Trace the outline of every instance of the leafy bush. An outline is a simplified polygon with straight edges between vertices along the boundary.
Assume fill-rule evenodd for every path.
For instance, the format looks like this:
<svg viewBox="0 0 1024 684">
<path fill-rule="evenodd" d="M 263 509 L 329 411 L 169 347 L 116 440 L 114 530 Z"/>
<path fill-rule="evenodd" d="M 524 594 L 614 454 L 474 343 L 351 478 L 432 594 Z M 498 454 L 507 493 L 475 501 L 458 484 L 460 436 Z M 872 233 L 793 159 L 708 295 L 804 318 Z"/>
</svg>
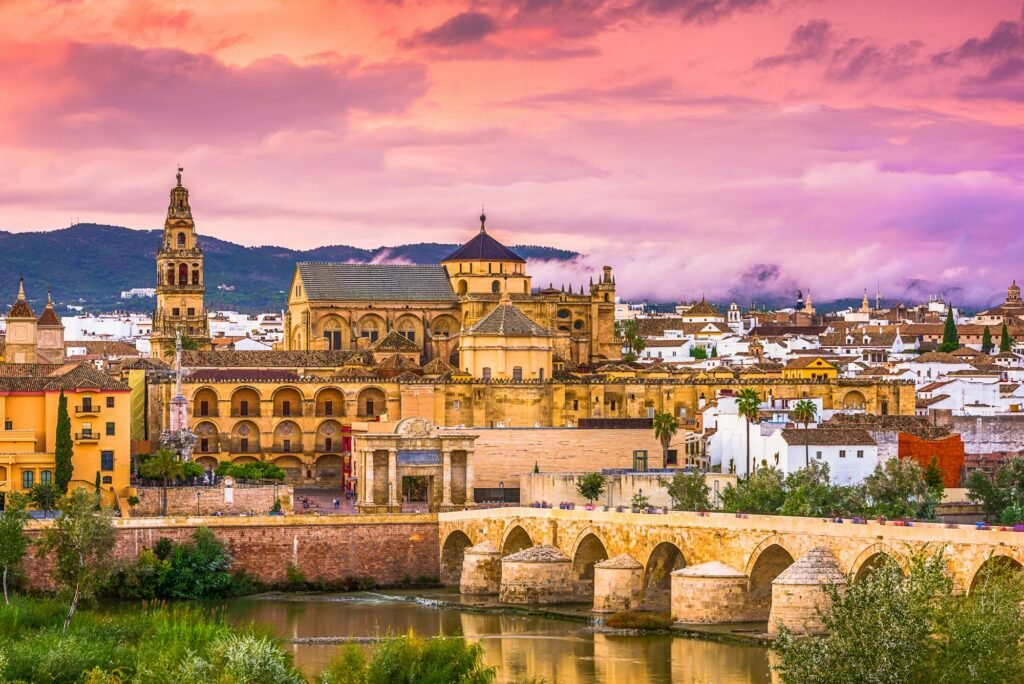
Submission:
<svg viewBox="0 0 1024 684">
<path fill-rule="evenodd" d="M 666 487 L 674 510 L 691 511 L 707 510 L 711 508 L 710 497 L 710 489 L 707 484 L 703 473 L 696 470 L 688 473 L 684 472 L 675 473 L 671 481 L 660 483 Z"/>
<path fill-rule="evenodd" d="M 342 648 L 319 678 L 320 684 L 444 684 L 455 682 L 462 684 L 489 684 L 496 679 L 496 668 L 483 665 L 483 648 L 478 644 L 470 644 L 460 637 L 424 639 L 411 632 L 405 636 L 386 639 L 374 647 L 369 658 L 354 644 Z"/>
<path fill-rule="evenodd" d="M 605 625 L 614 629 L 634 629 L 657 630 L 669 628 L 672 624 L 671 616 L 666 613 L 655 613 L 631 611 L 617 612 L 605 619 Z"/>
<path fill-rule="evenodd" d="M 159 598 L 182 599 L 198 599 L 228 596 L 234 593 L 235 582 L 230 573 L 231 557 L 209 529 L 201 527 L 196 530 L 190 542 L 176 544 L 165 538 L 158 539 L 153 551 L 144 550 L 134 562 L 122 566 L 113 576 L 104 591 L 105 595 L 131 599 L 150 599 Z"/>
<path fill-rule="evenodd" d="M 234 464 L 225 461 L 219 464 L 215 472 L 218 476 L 223 477 L 229 476 L 239 480 L 285 480 L 286 472 L 280 467 L 268 462 L 258 461 L 240 464 Z"/>
</svg>

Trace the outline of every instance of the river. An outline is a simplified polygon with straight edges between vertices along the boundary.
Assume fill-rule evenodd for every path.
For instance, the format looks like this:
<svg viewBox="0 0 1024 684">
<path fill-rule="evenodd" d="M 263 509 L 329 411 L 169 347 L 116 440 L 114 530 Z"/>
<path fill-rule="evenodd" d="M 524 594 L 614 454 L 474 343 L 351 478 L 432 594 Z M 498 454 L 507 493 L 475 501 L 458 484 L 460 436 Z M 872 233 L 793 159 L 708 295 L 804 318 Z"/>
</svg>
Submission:
<svg viewBox="0 0 1024 684">
<path fill-rule="evenodd" d="M 767 649 L 760 647 L 664 635 L 627 635 L 599 633 L 590 623 L 534 616 L 471 612 L 407 600 L 400 596 L 377 593 L 357 593 L 332 595 L 270 596 L 230 600 L 223 603 L 227 618 L 237 625 L 256 623 L 288 641 L 297 665 L 310 676 L 320 670 L 337 650 L 338 645 L 300 643 L 311 638 L 370 637 L 380 634 L 404 634 L 410 629 L 424 636 L 451 635 L 459 632 L 483 646 L 487 664 L 499 666 L 498 682 L 508 683 L 524 677 L 544 677 L 551 684 L 657 683 L 662 684 L 743 684 L 770 681 Z"/>
</svg>

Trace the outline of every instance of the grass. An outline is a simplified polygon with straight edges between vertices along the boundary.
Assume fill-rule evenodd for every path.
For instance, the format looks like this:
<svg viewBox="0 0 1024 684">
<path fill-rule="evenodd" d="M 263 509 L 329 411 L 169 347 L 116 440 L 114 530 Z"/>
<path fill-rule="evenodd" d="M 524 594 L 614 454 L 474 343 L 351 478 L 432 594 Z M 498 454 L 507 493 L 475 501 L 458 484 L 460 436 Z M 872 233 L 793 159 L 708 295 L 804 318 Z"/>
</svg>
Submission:
<svg viewBox="0 0 1024 684">
<path fill-rule="evenodd" d="M 622 611 L 609 616 L 605 621 L 605 625 L 610 628 L 619 629 L 662 630 L 670 628 L 673 622 L 668 613 L 661 613 L 630 611 Z"/>
</svg>

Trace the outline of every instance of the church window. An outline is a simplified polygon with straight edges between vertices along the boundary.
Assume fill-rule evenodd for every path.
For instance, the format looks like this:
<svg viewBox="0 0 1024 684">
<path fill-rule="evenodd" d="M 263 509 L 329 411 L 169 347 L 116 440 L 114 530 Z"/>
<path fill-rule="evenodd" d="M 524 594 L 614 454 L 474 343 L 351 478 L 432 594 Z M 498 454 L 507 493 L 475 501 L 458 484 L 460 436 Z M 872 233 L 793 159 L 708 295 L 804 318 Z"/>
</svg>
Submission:
<svg viewBox="0 0 1024 684">
<path fill-rule="evenodd" d="M 175 269 L 173 265 L 168 267 L 166 279 L 168 285 L 173 285 L 175 281 Z"/>
<path fill-rule="evenodd" d="M 486 381 L 491 379 L 492 372 L 490 367 L 484 367 L 482 370 L 482 378 Z"/>
<path fill-rule="evenodd" d="M 179 233 L 177 236 L 177 244 L 178 248 L 184 248 L 186 243 L 186 238 L 185 233 Z"/>
<path fill-rule="evenodd" d="M 282 400 L 282 416 L 291 416 L 291 405 L 290 400 Z"/>
<path fill-rule="evenodd" d="M 247 400 L 241 400 L 239 403 L 239 416 L 249 416 L 249 406 Z"/>
<path fill-rule="evenodd" d="M 606 303 L 610 301 L 609 299 L 609 295 L 610 294 L 606 293 L 604 295 L 604 302 L 606 302 Z"/>
<path fill-rule="evenodd" d="M 519 366 L 515 366 L 513 369 L 513 380 L 518 381 L 522 381 L 523 377 L 523 369 Z"/>
<path fill-rule="evenodd" d="M 325 451 L 333 451 L 333 437 L 324 437 L 324 443 Z M 372 412 L 372 399 L 367 402 L 368 409 Z"/>
<path fill-rule="evenodd" d="M 333 405 L 333 400 L 324 400 L 324 415 L 329 416 L 334 416 Z"/>
<path fill-rule="evenodd" d="M 283 451 L 287 453 L 287 452 L 291 452 L 291 440 L 289 439 L 283 439 Z"/>
<path fill-rule="evenodd" d="M 179 284 L 184 285 L 188 284 L 189 270 L 187 264 L 180 264 L 178 268 L 178 278 Z"/>
<path fill-rule="evenodd" d="M 209 410 L 210 412 L 209 402 L 208 400 L 204 400 L 200 402 L 200 416 L 210 416 Z"/>
<path fill-rule="evenodd" d="M 460 280 L 458 284 L 457 290 L 459 295 L 463 295 L 467 294 L 468 290 L 468 285 L 466 280 Z"/>
<path fill-rule="evenodd" d="M 567 319 L 571 317 L 571 312 L 567 309 L 560 309 L 557 313 L 558 318 Z"/>
<path fill-rule="evenodd" d="M 210 452 L 209 445 L 209 439 L 204 437 L 200 441 L 200 452 Z"/>
<path fill-rule="evenodd" d="M 180 314 L 180 308 L 176 307 L 172 308 L 172 315 L 176 317 L 181 315 Z"/>
<path fill-rule="evenodd" d="M 191 316 L 195 316 L 195 308 L 191 307 L 190 306 L 187 310 L 187 315 L 191 317 Z"/>
<path fill-rule="evenodd" d="M 545 378 L 545 373 L 544 368 L 540 368 L 538 372 L 538 377 L 539 381 L 543 382 Z"/>
<path fill-rule="evenodd" d="M 239 452 L 245 453 L 249 451 L 249 443 L 248 438 L 243 437 L 239 439 Z"/>
<path fill-rule="evenodd" d="M 325 330 L 324 335 L 328 342 L 328 349 L 333 350 L 341 350 L 341 330 Z"/>
<path fill-rule="evenodd" d="M 583 320 L 576 320 L 573 325 L 574 329 L 577 330 L 581 330 L 584 328 L 585 324 Z"/>
<path fill-rule="evenodd" d="M 573 410 L 578 412 L 579 408 L 579 402 L 576 398 L 573 401 Z"/>
<path fill-rule="evenodd" d="M 200 283 L 200 278 L 199 271 L 197 270 L 193 270 L 192 273 L 192 284 L 195 285 L 199 285 Z"/>
<path fill-rule="evenodd" d="M 491 289 L 492 293 L 499 293 L 501 288 L 500 283 L 500 282 L 496 280 L 492 282 L 492 284 Z"/>
</svg>

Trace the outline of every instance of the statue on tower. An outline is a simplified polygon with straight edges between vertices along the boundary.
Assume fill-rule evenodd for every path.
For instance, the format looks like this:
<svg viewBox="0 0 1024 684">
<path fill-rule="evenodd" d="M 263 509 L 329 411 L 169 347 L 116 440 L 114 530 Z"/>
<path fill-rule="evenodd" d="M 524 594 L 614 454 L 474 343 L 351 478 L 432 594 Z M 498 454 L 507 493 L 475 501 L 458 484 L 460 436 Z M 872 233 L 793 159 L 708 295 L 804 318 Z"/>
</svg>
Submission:
<svg viewBox="0 0 1024 684">
<path fill-rule="evenodd" d="M 162 447 L 175 451 L 183 461 L 190 461 L 195 446 L 198 441 L 198 436 L 188 428 L 188 403 L 183 395 L 182 386 L 183 371 L 182 364 L 182 333 L 180 327 L 176 332 L 176 341 L 174 366 L 175 378 L 175 393 L 170 402 L 170 414 L 169 427 L 160 434 L 160 443 Z"/>
</svg>

